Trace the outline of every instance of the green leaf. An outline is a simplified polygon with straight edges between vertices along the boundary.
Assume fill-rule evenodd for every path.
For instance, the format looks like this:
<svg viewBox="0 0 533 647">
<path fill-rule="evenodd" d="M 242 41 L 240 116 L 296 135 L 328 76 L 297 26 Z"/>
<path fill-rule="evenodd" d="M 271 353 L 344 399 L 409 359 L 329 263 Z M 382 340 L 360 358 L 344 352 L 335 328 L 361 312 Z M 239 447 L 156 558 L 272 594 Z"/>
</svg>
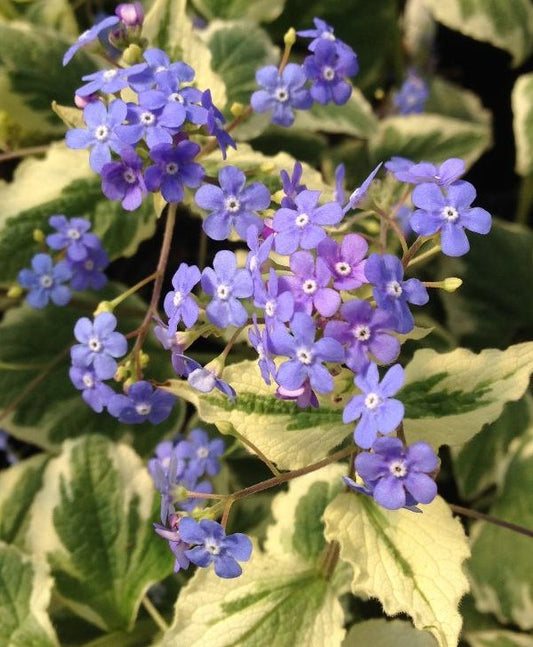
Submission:
<svg viewBox="0 0 533 647">
<path fill-rule="evenodd" d="M 451 157 L 458 157 L 464 159 L 468 167 L 473 164 L 491 144 L 491 131 L 487 124 L 472 122 L 434 114 L 414 114 L 410 115 L 387 117 L 380 122 L 378 132 L 369 140 L 370 155 L 375 163 L 388 160 L 393 156 L 402 156 L 417 161 L 427 161 L 439 163 Z"/>
<path fill-rule="evenodd" d="M 532 641 L 530 634 L 523 634 L 503 629 L 481 631 L 473 633 L 466 633 L 465 638 L 470 647 L 531 647 Z"/>
<path fill-rule="evenodd" d="M 492 230 L 488 236 L 470 235 L 471 249 L 468 255 L 468 261 L 443 257 L 440 262 L 439 276 L 456 276 L 464 280 L 461 289 L 452 294 L 442 292 L 441 296 L 447 316 L 447 326 L 462 345 L 478 350 L 488 347 L 505 348 L 517 340 L 533 338 L 533 300 L 523 297 L 530 292 L 533 273 L 533 233 L 526 227 L 494 219 Z"/>
<path fill-rule="evenodd" d="M 520 75 L 514 85 L 511 96 L 513 116 L 513 127 L 516 150 L 516 162 L 515 169 L 517 174 L 524 176 L 533 175 L 533 73 Z"/>
<path fill-rule="evenodd" d="M 529 0 L 506 0 L 502 2 L 498 0 L 448 0 L 444 2 L 437 0 L 426 0 L 426 4 L 434 14 L 435 18 L 449 28 L 481 41 L 487 42 L 510 53 L 513 57 L 513 64 L 517 66 L 527 59 L 529 55 L 533 50 L 533 8 Z"/>
<path fill-rule="evenodd" d="M 357 623 L 351 627 L 341 647 L 360 647 L 368 645 L 374 647 L 419 647 L 436 647 L 436 640 L 426 631 L 420 631 L 412 627 L 409 622 L 398 620 L 374 619 Z"/>
<path fill-rule="evenodd" d="M 213 70 L 220 75 L 225 84 L 227 96 L 226 104 L 229 108 L 235 101 L 245 105 L 249 104 L 251 95 L 258 88 L 255 78 L 256 70 L 268 64 L 277 63 L 278 58 L 277 51 L 266 32 L 251 22 L 241 21 L 224 22 L 216 21 L 209 26 L 204 35 L 205 40 L 211 53 Z M 222 110 L 225 106 L 219 105 Z"/>
<path fill-rule="evenodd" d="M 199 570 L 188 584 L 180 593 L 176 607 L 174 623 L 161 642 L 161 647 L 174 647 L 179 644 L 191 647 L 234 647 L 308 647 L 326 644 L 330 647 L 340 647 L 345 632 L 343 628 L 343 611 L 334 593 L 326 580 L 295 557 L 274 557 L 260 553 L 256 546 L 250 562 L 244 565 L 243 575 L 233 580 L 225 580 L 217 577 L 212 570 Z"/>
<path fill-rule="evenodd" d="M 352 97 L 343 107 L 333 104 L 323 105 L 315 103 L 310 110 L 296 112 L 294 127 L 319 132 L 347 134 L 359 138 L 368 139 L 377 131 L 379 123 L 373 112 L 372 108 L 363 95 L 357 88 L 353 88 Z"/>
<path fill-rule="evenodd" d="M 423 514 L 416 514 L 408 510 L 389 511 L 379 507 L 373 500 L 363 495 L 350 493 L 338 495 L 325 510 L 326 540 L 339 542 L 341 558 L 349 563 L 353 569 L 352 591 L 355 595 L 378 598 L 386 614 L 393 615 L 403 612 L 412 616 L 415 627 L 432 633 L 441 647 L 456 647 L 461 626 L 458 603 L 469 587 L 462 569 L 463 562 L 469 555 L 469 547 L 460 522 L 453 518 L 447 504 L 439 497 L 429 505 L 421 507 Z"/>
<path fill-rule="evenodd" d="M 20 18 L 39 26 L 53 30 L 70 39 L 74 40 L 78 35 L 78 29 L 73 9 L 67 0 L 25 0 L 22 2 L 16 1 L 17 7 L 20 13 Z"/>
<path fill-rule="evenodd" d="M 34 498 L 41 488 L 43 473 L 48 461 L 48 456 L 41 453 L 0 472 L 0 540 L 16 545 L 22 549 L 26 547 L 26 536 L 29 519 L 28 514 Z"/>
<path fill-rule="evenodd" d="M 25 306 L 9 310 L 0 325 L 0 407 L 10 407 L 9 413 L 1 423 L 13 436 L 46 449 L 56 450 L 63 440 L 89 433 L 102 433 L 114 439 L 130 437 L 140 453 L 144 455 L 150 452 L 161 437 L 176 425 L 177 418 L 185 412 L 179 401 L 175 406 L 173 414 L 160 425 L 154 426 L 147 422 L 139 425 L 128 425 L 121 423 L 106 412 L 97 415 L 81 398 L 80 393 L 71 383 L 68 374 L 70 363 L 69 347 L 76 342 L 73 335 L 74 324 L 82 316 L 91 316 L 99 300 L 110 300 L 123 291 L 116 285 L 110 285 L 99 293 L 85 293 L 68 306 L 61 308 L 51 306 L 41 311 Z M 151 334 L 147 339 L 144 348 L 151 360 L 145 372 L 148 378 L 164 380 L 171 371 L 169 355 Z M 117 309 L 118 330 L 124 333 L 138 328 L 147 308 L 138 297 L 130 297 L 123 309 Z"/>
<path fill-rule="evenodd" d="M 57 639 L 46 610 L 50 600 L 52 581 L 45 564 L 26 556 L 17 548 L 0 542 L 0 644 L 11 647 L 53 647 L 58 645 Z"/>
<path fill-rule="evenodd" d="M 494 613 L 500 622 L 517 625 L 527 631 L 533 628 L 533 570 L 527 566 L 531 564 L 531 538 L 486 522 L 476 522 L 471 530 L 472 556 L 468 566 L 477 607 L 480 611 Z M 530 495 L 533 487 L 533 427 L 524 438 L 516 440 L 508 451 L 508 465 L 499 494 L 496 501 L 489 511 L 493 517 L 533 529 L 533 501 Z"/>
<path fill-rule="evenodd" d="M 446 80 L 435 75 L 430 82 L 430 93 L 425 106 L 426 113 L 438 114 L 468 122 L 480 124 L 490 129 L 492 120 L 490 111 L 485 108 L 477 95 L 472 92 Z"/>
<path fill-rule="evenodd" d="M 532 418 L 532 404 L 529 396 L 515 402 L 510 402 L 505 406 L 501 415 L 494 423 L 485 426 L 480 434 L 471 439 L 467 444 L 453 452 L 453 469 L 456 483 L 462 499 L 471 500 L 479 496 L 485 490 L 491 486 L 500 485 L 503 477 L 502 467 L 507 461 L 508 448 L 512 441 L 526 430 Z"/>
<path fill-rule="evenodd" d="M 99 435 L 92 435 L 64 443 L 63 453 L 49 463 L 44 477 L 45 485 L 33 504 L 29 535 L 33 553 L 47 558 L 51 567 L 58 595 L 74 612 L 105 630 L 131 629 L 141 600 L 149 587 L 172 572 L 172 557 L 167 544 L 154 533 L 151 521 L 155 516 L 156 504 L 152 480 L 140 459 L 129 446 L 113 443 Z"/>
<path fill-rule="evenodd" d="M 164 50 L 172 60 L 182 60 L 186 63 L 193 66 L 195 71 L 195 82 L 200 90 L 210 89 L 213 102 L 220 108 L 226 105 L 226 91 L 224 83 L 220 77 L 212 68 L 212 58 L 208 46 L 203 41 L 186 12 L 186 0 L 155 0 L 146 15 L 143 27 L 143 36 L 148 39 L 151 47 L 156 47 Z"/>
<path fill-rule="evenodd" d="M 191 403 L 197 408 L 200 418 L 206 422 L 215 424 L 222 433 L 232 433 L 250 442 L 281 469 L 294 469 L 303 467 L 326 456 L 330 450 L 340 444 L 349 432 L 348 426 L 341 424 L 342 408 L 324 399 L 318 409 L 308 410 L 299 409 L 294 402 L 276 399 L 274 395 L 275 387 L 265 385 L 255 361 L 244 361 L 225 368 L 221 377 L 235 388 L 237 395 L 234 403 L 217 391 L 204 395 L 195 390 L 184 380 L 169 380 L 164 388 Z"/>
<path fill-rule="evenodd" d="M 193 0 L 193 5 L 206 19 L 211 20 L 218 18 L 227 20 L 238 19 L 245 19 L 256 22 L 269 22 L 277 18 L 281 13 L 285 4 L 285 0 Z"/>
<path fill-rule="evenodd" d="M 75 91 L 80 86 L 80 77 L 95 70 L 87 56 L 82 53 L 67 67 L 62 66 L 62 57 L 69 45 L 58 33 L 24 23 L 0 23 L 0 109 L 7 112 L 31 139 L 37 140 L 59 135 L 64 132 L 64 126 L 50 108 L 52 101 L 70 105 Z"/>
<path fill-rule="evenodd" d="M 533 371 L 533 341 L 511 346 L 507 350 L 486 349 L 477 355 L 462 347 L 444 355 L 431 349 L 419 349 L 405 369 L 405 385 L 397 395 L 405 406 L 404 431 L 409 444 L 418 441 L 429 442 L 435 449 L 444 444 L 453 446 L 464 443 L 481 430 L 484 425 L 498 419 L 506 402 L 518 400 L 528 388 L 530 375 Z"/>
</svg>

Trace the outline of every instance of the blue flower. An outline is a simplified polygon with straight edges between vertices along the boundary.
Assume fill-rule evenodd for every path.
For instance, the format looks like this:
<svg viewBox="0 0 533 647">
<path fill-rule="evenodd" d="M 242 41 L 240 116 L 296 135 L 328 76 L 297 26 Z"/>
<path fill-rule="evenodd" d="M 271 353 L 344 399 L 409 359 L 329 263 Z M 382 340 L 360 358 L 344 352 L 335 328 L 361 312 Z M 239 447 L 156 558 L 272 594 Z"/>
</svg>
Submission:
<svg viewBox="0 0 533 647">
<path fill-rule="evenodd" d="M 282 181 L 282 185 L 285 196 L 281 201 L 281 207 L 286 207 L 292 209 L 298 209 L 295 200 L 297 195 L 306 189 L 306 185 L 300 184 L 303 172 L 303 168 L 300 162 L 295 162 L 293 169 L 292 176 L 289 176 L 288 172 L 284 170 L 280 170 L 280 176 Z"/>
<path fill-rule="evenodd" d="M 235 254 L 227 250 L 220 250 L 215 256 L 213 262 L 214 269 L 208 267 L 203 270 L 201 281 L 202 288 L 206 294 L 213 298 L 206 308 L 206 313 L 210 321 L 220 328 L 224 329 L 229 325 L 240 326 L 244 325 L 248 318 L 247 311 L 238 299 L 250 297 L 253 293 L 253 283 L 251 273 L 246 269 L 237 269 L 237 262 Z"/>
<path fill-rule="evenodd" d="M 262 285 L 257 285 L 254 294 L 254 305 L 260 308 L 264 309 L 265 320 L 268 329 L 272 329 L 277 323 L 289 321 L 292 317 L 294 310 L 294 298 L 291 290 L 280 291 L 280 285 L 276 271 L 271 267 L 268 282 L 267 280 L 266 287 Z"/>
<path fill-rule="evenodd" d="M 184 194 L 183 186 L 194 187 L 199 187 L 205 174 L 203 167 L 199 164 L 192 161 L 200 150 L 199 145 L 186 140 L 180 142 L 175 146 L 165 143 L 154 146 L 149 153 L 151 158 L 156 164 L 147 168 L 145 172 L 145 180 L 148 191 L 156 191 L 160 189 L 163 197 L 168 202 L 179 202 L 183 200 Z"/>
<path fill-rule="evenodd" d="M 296 31 L 297 35 L 301 37 L 314 39 L 308 46 L 309 51 L 315 51 L 317 45 L 321 39 L 327 40 L 333 42 L 337 40 L 335 36 L 333 27 L 323 20 L 315 17 L 313 21 L 315 25 L 315 29 Z"/>
<path fill-rule="evenodd" d="M 174 573 L 182 569 L 187 569 L 190 563 L 188 558 L 185 553 L 189 549 L 189 545 L 183 541 L 179 531 L 181 522 L 183 518 L 173 513 L 168 516 L 168 526 L 155 523 L 153 525 L 156 533 L 164 539 L 168 541 L 170 548 L 175 556 Z"/>
<path fill-rule="evenodd" d="M 452 184 L 464 174 L 465 170 L 465 164 L 463 160 L 459 158 L 450 158 L 438 166 L 429 162 L 425 162 L 415 163 L 405 158 L 397 157 L 392 157 L 389 161 L 385 163 L 385 167 L 400 181 L 412 184 L 433 183 L 443 187 Z"/>
<path fill-rule="evenodd" d="M 175 403 L 176 399 L 174 395 L 156 388 L 146 381 L 137 381 L 128 388 L 127 395 L 117 394 L 110 398 L 107 407 L 110 414 L 119 419 L 119 421 L 128 424 L 138 424 L 147 421 L 153 424 L 158 424 L 168 417 Z"/>
<path fill-rule="evenodd" d="M 102 193 L 111 200 L 121 201 L 122 206 L 125 210 L 132 211 L 136 209 L 141 205 L 143 197 L 147 192 L 146 186 L 142 173 L 143 161 L 132 148 L 124 148 L 121 152 L 122 161 L 118 162 L 111 162 L 104 165 L 101 171 L 102 179 Z"/>
<path fill-rule="evenodd" d="M 357 55 L 348 46 L 338 47 L 336 43 L 326 39 L 322 39 L 317 42 L 313 55 L 307 57 L 304 61 L 304 68 L 307 78 L 313 82 L 310 91 L 312 98 L 319 103 L 324 105 L 333 102 L 338 105 L 344 105 L 349 99 L 352 92 L 352 86 L 344 78 L 357 75 L 358 69 Z"/>
<path fill-rule="evenodd" d="M 80 318 L 76 323 L 74 329 L 74 335 L 80 343 L 75 345 L 71 348 L 71 356 L 74 366 L 85 368 L 93 366 L 97 379 L 104 380 L 113 377 L 117 368 L 116 358 L 124 356 L 127 350 L 127 339 L 120 333 L 115 331 L 117 323 L 116 317 L 112 313 L 102 312 L 96 316 L 93 323 L 86 317 Z"/>
<path fill-rule="evenodd" d="M 205 475 L 214 476 L 220 472 L 220 465 L 219 458 L 223 453 L 225 448 L 223 440 L 218 438 L 210 440 L 208 434 L 203 429 L 195 428 L 189 434 L 188 439 L 181 441 L 179 445 L 180 455 L 186 459 L 188 459 L 186 468 L 187 474 L 190 478 L 199 479 Z"/>
<path fill-rule="evenodd" d="M 294 122 L 294 114 L 293 109 L 309 109 L 313 102 L 309 90 L 305 87 L 307 80 L 303 67 L 292 62 L 285 66 L 280 76 L 278 69 L 273 65 L 265 66 L 256 72 L 256 83 L 263 88 L 253 93 L 250 100 L 252 108 L 257 112 L 263 112 L 272 111 L 271 120 L 273 124 L 288 127 Z"/>
<path fill-rule="evenodd" d="M 206 127 L 209 134 L 215 136 L 215 137 L 222 152 L 223 159 L 226 159 L 226 152 L 228 145 L 236 150 L 236 145 L 235 141 L 225 129 L 224 125 L 226 121 L 221 111 L 213 104 L 210 90 L 206 90 L 202 95 L 201 102 L 202 106 L 207 110 L 207 118 Z"/>
<path fill-rule="evenodd" d="M 88 367 L 72 366 L 69 371 L 69 376 L 74 386 L 78 389 L 82 391 L 82 398 L 95 412 L 101 413 L 106 406 L 110 399 L 116 393 L 108 385 L 104 384 L 96 374 L 94 368 L 90 366 Z"/>
<path fill-rule="evenodd" d="M 94 250 L 100 248 L 101 243 L 98 237 L 94 234 L 88 232 L 92 225 L 91 222 L 83 218 L 77 218 L 67 219 L 63 214 L 54 215 L 49 218 L 49 224 L 58 232 L 50 234 L 46 237 L 46 243 L 51 249 L 58 250 L 66 249 L 68 258 L 73 261 L 83 261 L 88 255 L 90 250 Z"/>
<path fill-rule="evenodd" d="M 357 188 L 351 193 L 347 203 L 343 208 L 343 214 L 346 214 L 349 210 L 353 209 L 359 205 L 363 200 L 365 198 L 368 191 L 375 176 L 381 167 L 383 162 L 380 162 L 368 176 L 363 182 L 360 187 Z"/>
<path fill-rule="evenodd" d="M 87 44 L 97 39 L 98 36 L 101 32 L 118 23 L 120 19 L 116 16 L 109 16 L 98 23 L 91 28 L 80 35 L 77 40 L 65 53 L 62 62 L 63 66 L 67 65 L 73 57 L 77 51 Z"/>
<path fill-rule="evenodd" d="M 373 286 L 373 294 L 378 306 L 393 313 L 396 318 L 396 331 L 404 334 L 410 332 L 414 326 L 414 319 L 408 307 L 407 302 L 417 305 L 423 305 L 428 302 L 429 298 L 426 288 L 418 279 L 413 278 L 403 281 L 403 275 L 404 271 L 401 262 L 396 256 L 373 254 L 366 260 L 365 271 L 366 277 Z"/>
<path fill-rule="evenodd" d="M 333 286 L 339 290 L 350 290 L 355 289 L 368 282 L 364 273 L 365 262 L 365 257 L 368 250 L 368 245 L 364 238 L 357 234 L 348 234 L 343 237 L 340 245 L 332 239 L 328 237 L 324 238 L 318 245 L 317 250 L 319 257 L 323 259 L 334 278 Z"/>
<path fill-rule="evenodd" d="M 257 323 L 257 318 L 254 312 L 253 319 L 253 327 L 249 327 L 248 334 L 250 342 L 258 354 L 258 363 L 262 378 L 268 386 L 271 384 L 271 375 L 275 375 L 276 371 L 276 367 L 271 355 L 271 345 L 269 335 L 268 328 L 264 327 L 260 330 Z"/>
<path fill-rule="evenodd" d="M 216 388 L 233 401 L 236 395 L 235 391 L 228 383 L 223 380 L 213 371 L 203 366 L 195 360 L 182 354 L 175 353 L 173 357 L 173 365 L 177 373 L 186 377 L 190 386 L 201 393 L 208 393 Z M 180 364 L 181 371 L 176 370 L 178 360 Z"/>
<path fill-rule="evenodd" d="M 395 430 L 402 420 L 404 415 L 404 405 L 398 400 L 391 398 L 402 386 L 404 378 L 403 368 L 398 364 L 391 367 L 387 372 L 380 384 L 378 368 L 375 364 L 370 364 L 364 372 L 355 377 L 355 383 L 362 393 L 353 397 L 347 404 L 343 412 L 343 422 L 348 423 L 359 418 L 360 419 L 354 430 L 354 440 L 357 445 L 365 449 L 372 447 L 377 437 L 378 432 L 384 434 L 390 434 Z"/>
<path fill-rule="evenodd" d="M 172 279 L 172 283 L 174 290 L 167 293 L 164 302 L 164 308 L 166 313 L 169 318 L 168 331 L 169 336 L 174 334 L 181 319 L 187 328 L 191 328 L 197 321 L 199 314 L 199 309 L 197 303 L 190 293 L 194 286 L 200 281 L 201 275 L 200 270 L 195 266 L 189 266 L 185 263 L 181 263 L 178 269 Z"/>
<path fill-rule="evenodd" d="M 413 190 L 412 199 L 414 205 L 419 208 L 410 217 L 410 225 L 417 234 L 424 236 L 430 236 L 440 231 L 441 235 L 441 244 L 443 253 L 449 256 L 460 256 L 468 252 L 470 246 L 464 230 L 465 229 L 481 234 L 489 233 L 491 226 L 491 215 L 485 210 L 479 207 L 469 208 L 476 196 L 476 191 L 472 184 L 464 181 L 459 181 L 449 186 L 444 193 L 434 184 L 423 184 L 418 186 Z"/>
<path fill-rule="evenodd" d="M 250 558 L 252 550 L 252 544 L 248 536 L 239 532 L 227 536 L 224 529 L 219 523 L 205 518 L 199 522 L 189 517 L 181 518 L 179 529 L 180 536 L 183 541 L 195 546 L 185 551 L 185 554 L 192 563 L 204 568 L 214 563 L 215 573 L 221 578 L 232 578 L 240 576 L 243 570 L 237 561 L 246 561 Z"/>
<path fill-rule="evenodd" d="M 219 171 L 218 178 L 220 186 L 204 185 L 196 192 L 195 201 L 197 205 L 210 212 L 203 223 L 203 229 L 209 237 L 215 240 L 223 240 L 229 237 L 232 225 L 244 241 L 247 236 L 247 230 L 251 225 L 261 231 L 262 221 L 255 211 L 267 208 L 270 204 L 270 192 L 264 184 L 255 182 L 246 187 L 246 177 L 243 171 L 233 166 L 225 166 Z"/>
<path fill-rule="evenodd" d="M 76 95 L 87 97 L 99 91 L 106 94 L 114 94 L 128 86 L 127 75 L 133 71 L 133 67 L 127 70 L 114 68 L 115 69 L 100 70 L 94 73 L 81 77 L 84 80 L 89 82 L 76 90 Z"/>
<path fill-rule="evenodd" d="M 184 475 L 185 467 L 185 460 L 179 455 L 178 446 L 171 441 L 163 441 L 156 446 L 155 451 L 155 457 L 148 461 L 148 470 L 154 482 L 155 487 L 161 495 L 161 510 L 160 514 L 162 523 L 165 524 L 172 508 L 173 498 L 173 490 Z"/>
<path fill-rule="evenodd" d="M 276 376 L 277 383 L 286 389 L 293 391 L 301 388 L 308 377 L 311 387 L 320 393 L 326 393 L 333 390 L 333 379 L 328 369 L 323 366 L 323 362 L 331 362 L 340 363 L 344 361 L 344 350 L 338 341 L 328 337 L 315 341 L 316 327 L 312 317 L 304 313 L 296 313 L 291 322 L 292 335 L 282 326 L 275 328 L 271 334 L 272 348 L 277 354 L 286 356 L 291 358 L 279 367 Z"/>
<path fill-rule="evenodd" d="M 94 249 L 90 249 L 88 255 L 84 260 L 76 261 L 68 261 L 72 272 L 72 277 L 70 283 L 72 288 L 79 291 L 89 289 L 100 290 L 107 282 L 107 278 L 103 271 L 109 264 L 110 260 L 108 254 L 102 247 Z"/>
<path fill-rule="evenodd" d="M 163 50 L 155 48 L 151 48 L 144 51 L 143 57 L 146 62 L 139 71 L 129 77 L 130 86 L 137 92 L 147 90 L 157 85 L 159 88 L 171 86 L 179 84 L 183 81 L 188 82 L 192 81 L 194 77 L 194 70 L 188 65 L 182 62 L 171 63 L 169 57 Z"/>
<path fill-rule="evenodd" d="M 429 474 L 436 470 L 438 463 L 438 459 L 431 447 L 426 442 L 416 442 L 405 449 L 399 438 L 379 438 L 372 447 L 373 453 L 364 452 L 358 455 L 355 460 L 355 467 L 358 474 L 364 481 L 366 488 L 378 504 L 388 509 L 398 509 L 404 506 L 411 509 L 418 503 L 429 504 L 435 497 L 437 493 L 437 487 L 434 480 Z M 353 488 L 354 483 L 350 479 L 344 478 L 345 482 Z M 420 511 L 417 507 L 414 511 Z"/>
<path fill-rule="evenodd" d="M 394 93 L 393 98 L 393 102 L 398 112 L 403 115 L 414 114 L 423 112 L 425 104 L 429 96 L 429 88 L 427 84 L 421 76 L 415 70 L 411 68 L 408 72 L 404 81 L 398 92 Z"/>
<path fill-rule="evenodd" d="M 26 296 L 27 303 L 34 308 L 43 309 L 51 300 L 55 305 L 62 306 L 69 302 L 71 295 L 70 289 L 63 284 L 71 278 L 72 272 L 69 264 L 65 261 L 61 261 L 54 265 L 52 258 L 47 254 L 41 253 L 35 255 L 31 261 L 32 269 L 22 269 L 18 274 L 17 280 L 22 287 L 29 290 Z"/>
</svg>

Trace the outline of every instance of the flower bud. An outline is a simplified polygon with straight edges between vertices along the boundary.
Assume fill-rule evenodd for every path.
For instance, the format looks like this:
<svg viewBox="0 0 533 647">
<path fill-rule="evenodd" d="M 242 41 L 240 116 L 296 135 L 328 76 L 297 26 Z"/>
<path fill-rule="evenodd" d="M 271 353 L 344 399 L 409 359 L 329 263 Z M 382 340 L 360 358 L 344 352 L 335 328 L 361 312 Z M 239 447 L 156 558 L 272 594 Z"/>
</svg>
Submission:
<svg viewBox="0 0 533 647">
<path fill-rule="evenodd" d="M 114 306 L 112 302 L 110 301 L 101 301 L 97 306 L 93 314 L 94 317 L 103 312 L 111 312 L 111 314 L 114 310 Z"/>
<path fill-rule="evenodd" d="M 461 286 L 463 282 L 460 278 L 456 277 L 450 277 L 445 279 L 442 283 L 442 289 L 448 292 L 453 293 Z"/>
<path fill-rule="evenodd" d="M 126 26 L 130 27 L 142 25 L 144 18 L 144 12 L 140 2 L 136 2 L 132 3 L 121 3 L 115 8 L 115 13 Z"/>
<path fill-rule="evenodd" d="M 23 290 L 21 286 L 17 285 L 13 285 L 8 289 L 7 293 L 7 297 L 15 299 L 21 297 L 23 293 Z"/>
<path fill-rule="evenodd" d="M 284 38 L 284 43 L 286 47 L 292 47 L 294 44 L 296 40 L 296 33 L 295 29 L 292 27 L 285 33 Z"/>
<path fill-rule="evenodd" d="M 43 231 L 39 229 L 35 229 L 33 232 L 32 237 L 33 235 L 33 240 L 38 243 L 43 243 L 45 240 L 45 235 Z"/>
</svg>

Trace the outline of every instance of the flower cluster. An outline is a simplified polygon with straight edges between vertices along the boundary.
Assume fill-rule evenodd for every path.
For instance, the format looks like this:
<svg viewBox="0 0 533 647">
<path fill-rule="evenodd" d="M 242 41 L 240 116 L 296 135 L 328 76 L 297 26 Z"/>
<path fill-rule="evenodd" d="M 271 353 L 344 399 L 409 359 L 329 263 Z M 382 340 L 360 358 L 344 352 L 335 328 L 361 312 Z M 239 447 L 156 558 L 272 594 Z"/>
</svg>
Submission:
<svg viewBox="0 0 533 647">
<path fill-rule="evenodd" d="M 50 253 L 39 252 L 31 260 L 32 269 L 24 268 L 18 274 L 18 283 L 27 290 L 26 301 L 34 308 L 43 308 L 51 301 L 56 305 L 62 306 L 67 304 L 71 297 L 71 290 L 82 291 L 89 289 L 99 290 L 108 282 L 104 271 L 109 264 L 109 258 L 98 237 L 90 231 L 91 223 L 83 218 L 74 218 L 68 219 L 63 215 L 57 214 L 49 217 L 49 224 L 56 231 L 46 236 L 46 242 L 51 252 L 57 252 L 57 263 Z"/>
<path fill-rule="evenodd" d="M 403 115 L 422 113 L 429 96 L 429 89 L 426 82 L 414 68 L 409 69 L 403 82 L 400 88 L 393 96 L 393 103 L 397 112 Z"/>
<path fill-rule="evenodd" d="M 253 93 L 251 99 L 252 108 L 258 112 L 271 112 L 271 123 L 287 127 L 294 123 L 294 110 L 307 110 L 316 102 L 323 105 L 333 102 L 338 105 L 344 105 L 349 99 L 352 92 L 352 85 L 345 79 L 355 76 L 358 71 L 357 56 L 350 46 L 335 37 L 332 27 L 322 20 L 314 18 L 315 29 L 300 31 L 296 35 L 312 40 L 307 49 L 311 52 L 305 59 L 302 65 L 290 63 L 278 69 L 271 64 L 256 71 L 256 82 L 262 88 Z"/>
</svg>

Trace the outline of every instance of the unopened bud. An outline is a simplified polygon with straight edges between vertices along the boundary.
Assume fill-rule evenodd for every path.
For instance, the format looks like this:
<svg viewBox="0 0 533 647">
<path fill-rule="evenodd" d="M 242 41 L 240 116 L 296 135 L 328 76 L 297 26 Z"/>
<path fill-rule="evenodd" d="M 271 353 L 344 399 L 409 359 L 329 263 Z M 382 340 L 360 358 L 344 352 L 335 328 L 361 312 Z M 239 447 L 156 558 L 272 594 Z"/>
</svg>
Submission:
<svg viewBox="0 0 533 647">
<path fill-rule="evenodd" d="M 142 24 L 144 19 L 144 13 L 143 8 L 140 2 L 135 2 L 133 3 L 120 3 L 115 9 L 115 13 L 126 26 L 137 26 Z"/>
<path fill-rule="evenodd" d="M 123 54 L 123 61 L 128 65 L 132 65 L 143 62 L 142 49 L 136 44 L 130 44 L 125 50 Z"/>
<path fill-rule="evenodd" d="M 129 373 L 129 372 L 125 366 L 121 365 L 117 367 L 117 369 L 114 376 L 114 380 L 118 382 L 120 382 L 124 380 L 128 377 Z"/>
<path fill-rule="evenodd" d="M 16 299 L 21 297 L 23 293 L 23 290 L 21 286 L 17 285 L 13 285 L 8 289 L 7 293 L 7 297 L 10 298 Z"/>
<path fill-rule="evenodd" d="M 454 292 L 461 286 L 463 282 L 460 278 L 456 277 L 450 277 L 445 279 L 442 283 L 442 289 L 450 293 Z"/>
<path fill-rule="evenodd" d="M 103 312 L 111 312 L 111 314 L 114 310 L 114 306 L 112 302 L 110 301 L 101 301 L 97 306 L 97 307 L 93 313 L 94 318 L 95 317 L 99 314 Z"/>
<path fill-rule="evenodd" d="M 128 377 L 124 382 L 123 388 L 126 393 L 131 385 L 132 386 L 136 381 L 133 377 Z"/>
<path fill-rule="evenodd" d="M 142 351 L 141 350 L 140 357 L 140 362 L 141 368 L 145 368 L 149 363 L 150 362 L 150 358 L 148 354 Z"/>
<path fill-rule="evenodd" d="M 284 38 L 284 43 L 286 47 L 292 47 L 296 41 L 297 35 L 295 29 L 292 27 L 285 33 Z"/>
<path fill-rule="evenodd" d="M 45 240 L 45 235 L 43 231 L 39 229 L 35 229 L 33 232 L 32 237 L 33 235 L 33 240 L 38 243 L 43 243 Z"/>
<path fill-rule="evenodd" d="M 242 103 L 238 102 L 234 102 L 231 106 L 230 111 L 233 117 L 241 117 L 244 113 L 246 108 L 245 107 Z"/>
</svg>

